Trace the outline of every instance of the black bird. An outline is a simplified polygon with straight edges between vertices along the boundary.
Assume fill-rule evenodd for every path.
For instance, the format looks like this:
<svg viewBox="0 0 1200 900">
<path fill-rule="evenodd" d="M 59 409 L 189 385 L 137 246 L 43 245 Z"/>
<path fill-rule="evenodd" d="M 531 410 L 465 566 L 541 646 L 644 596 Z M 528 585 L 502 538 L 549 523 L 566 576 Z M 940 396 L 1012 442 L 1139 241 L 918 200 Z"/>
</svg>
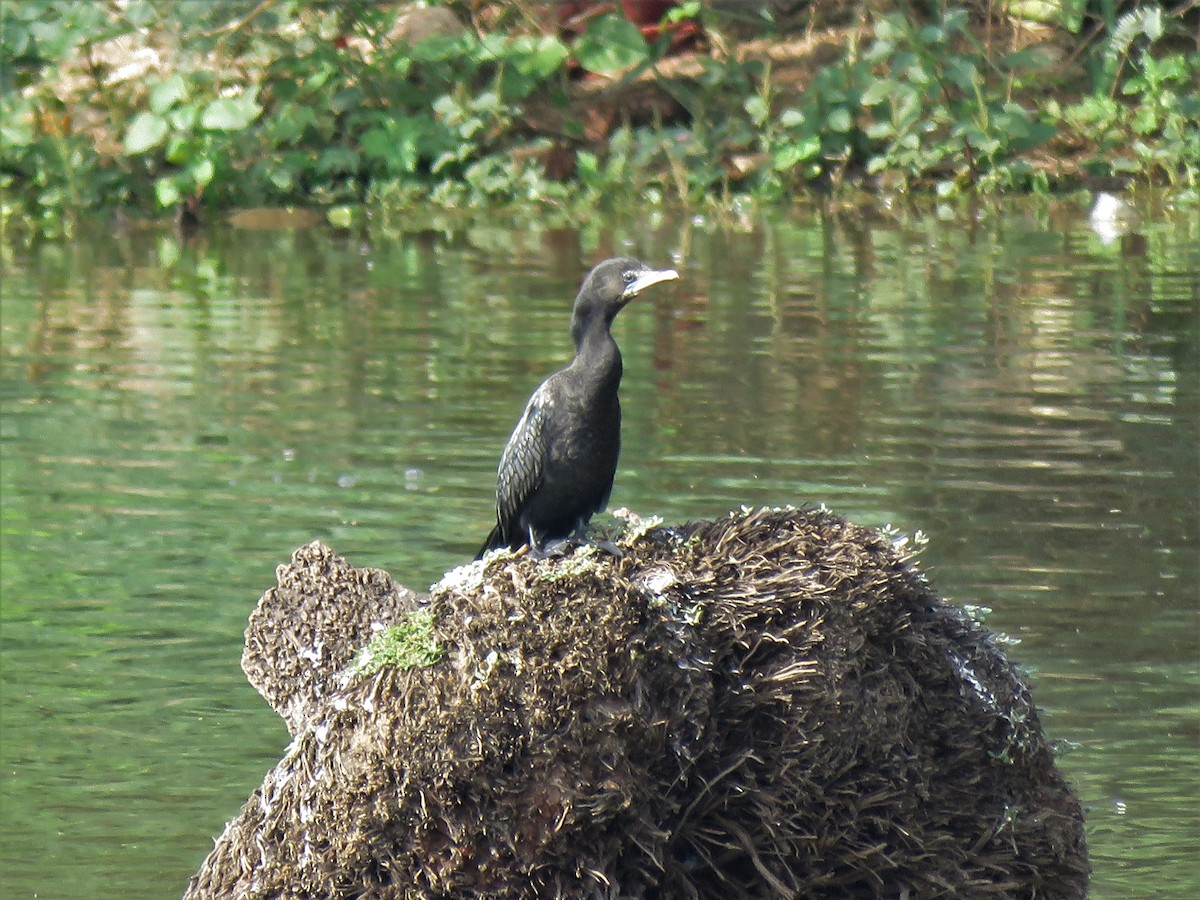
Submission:
<svg viewBox="0 0 1200 900">
<path fill-rule="evenodd" d="M 574 303 L 571 328 L 576 353 L 571 363 L 545 380 L 532 395 L 500 458 L 496 492 L 497 522 L 476 558 L 500 546 L 515 549 L 527 544 L 536 555 L 545 555 L 548 543 L 573 536 L 581 542 L 591 516 L 605 507 L 612 489 L 619 454 L 621 415 L 618 390 L 622 375 L 622 357 L 609 328 L 618 312 L 646 287 L 679 277 L 674 270 L 654 270 L 633 258 L 615 258 L 600 263 L 587 276 Z"/>
</svg>

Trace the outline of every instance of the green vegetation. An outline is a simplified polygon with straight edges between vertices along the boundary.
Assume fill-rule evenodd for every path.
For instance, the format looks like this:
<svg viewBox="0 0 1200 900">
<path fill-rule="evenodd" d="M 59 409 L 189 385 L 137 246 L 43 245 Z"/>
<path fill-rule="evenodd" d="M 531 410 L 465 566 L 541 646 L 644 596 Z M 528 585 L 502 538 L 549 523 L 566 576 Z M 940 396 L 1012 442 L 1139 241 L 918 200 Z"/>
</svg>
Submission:
<svg viewBox="0 0 1200 900">
<path fill-rule="evenodd" d="M 346 208 L 364 205 L 381 213 L 517 204 L 593 204 L 615 192 L 692 204 L 742 195 L 771 200 L 811 187 L 829 191 L 865 181 L 891 190 L 936 189 L 941 195 L 994 190 L 1049 190 L 1093 178 L 1126 177 L 1196 191 L 1200 161 L 1200 54 L 1195 5 L 1134 7 L 1111 0 L 1049 0 L 1036 4 L 882 2 L 863 8 L 807 9 L 801 21 L 773 21 L 766 12 L 731 20 L 695 1 L 676 4 L 666 19 L 698 35 L 696 52 L 669 56 L 670 32 L 652 42 L 617 12 L 593 17 L 578 37 L 560 36 L 547 3 L 444 3 L 431 29 L 396 30 L 411 13 L 384 2 L 313 0 L 213 0 L 203 3 L 8 0 L 0 8 L 0 190 L 0 222 L 52 235 L 69 229 L 74 216 L 96 209 L 127 207 L 147 212 L 296 204 L 338 209 L 334 221 L 353 221 Z M 588 118 L 602 102 L 618 111 L 599 123 Z"/>
<path fill-rule="evenodd" d="M 388 666 L 404 669 L 426 667 L 436 664 L 445 653 L 445 649 L 437 640 L 434 629 L 433 615 L 430 609 L 424 608 L 407 613 L 399 623 L 378 631 L 359 653 L 351 667 L 351 674 L 359 677 L 373 674 Z"/>
</svg>

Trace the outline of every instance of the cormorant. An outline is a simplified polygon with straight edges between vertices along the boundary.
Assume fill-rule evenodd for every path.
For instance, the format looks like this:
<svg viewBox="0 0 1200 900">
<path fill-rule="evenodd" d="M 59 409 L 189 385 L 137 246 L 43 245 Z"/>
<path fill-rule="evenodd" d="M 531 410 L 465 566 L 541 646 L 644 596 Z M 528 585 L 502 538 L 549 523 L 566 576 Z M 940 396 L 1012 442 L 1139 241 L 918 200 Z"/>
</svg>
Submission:
<svg viewBox="0 0 1200 900">
<path fill-rule="evenodd" d="M 604 508 L 611 493 L 619 455 L 621 415 L 618 390 L 622 374 L 622 356 L 609 328 L 618 312 L 646 287 L 679 277 L 674 270 L 655 270 L 632 258 L 614 258 L 598 264 L 585 279 L 573 305 L 571 328 L 576 354 L 568 366 L 550 376 L 533 393 L 502 454 L 498 469 L 496 497 L 497 522 L 476 558 L 499 546 L 517 549 L 527 544 L 536 555 L 545 555 L 547 543 L 572 536 L 581 541 L 591 516 Z"/>
</svg>

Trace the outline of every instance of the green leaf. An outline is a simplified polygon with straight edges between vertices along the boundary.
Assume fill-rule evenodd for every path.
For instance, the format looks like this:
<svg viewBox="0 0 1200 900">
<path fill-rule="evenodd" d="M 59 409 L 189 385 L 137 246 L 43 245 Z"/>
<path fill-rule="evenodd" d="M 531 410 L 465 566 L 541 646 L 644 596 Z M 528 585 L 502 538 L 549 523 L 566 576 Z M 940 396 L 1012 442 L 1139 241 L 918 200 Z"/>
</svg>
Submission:
<svg viewBox="0 0 1200 900">
<path fill-rule="evenodd" d="M 682 21 L 698 18 L 700 15 L 702 4 L 697 0 L 685 0 L 685 2 L 678 3 L 675 7 L 667 11 L 662 20 L 666 24 L 673 24 Z"/>
<path fill-rule="evenodd" d="M 1006 54 L 998 62 L 999 67 L 1011 72 L 1029 72 L 1047 69 L 1053 64 L 1053 55 L 1047 50 L 1045 45 L 1036 45 Z"/>
<path fill-rule="evenodd" d="M 587 30 L 575 43 L 575 52 L 581 66 L 589 71 L 599 73 L 614 73 L 633 67 L 648 58 L 648 48 L 637 26 L 623 16 L 611 13 L 593 19 Z"/>
<path fill-rule="evenodd" d="M 1111 168 L 1114 173 L 1139 174 L 1142 168 L 1141 164 L 1137 159 L 1119 156 L 1115 156 L 1111 161 Z"/>
<path fill-rule="evenodd" d="M 529 53 L 520 57 L 516 61 L 516 67 L 521 73 L 537 80 L 543 79 L 558 70 L 566 61 L 569 54 L 566 46 L 558 38 L 551 36 L 543 36 Z"/>
<path fill-rule="evenodd" d="M 277 104 L 283 104 L 295 99 L 299 92 L 300 86 L 295 80 L 280 79 L 273 82 L 271 88 L 272 94 Z"/>
<path fill-rule="evenodd" d="M 172 164 L 179 165 L 185 164 L 195 148 L 195 142 L 192 136 L 174 132 L 168 138 L 164 154 L 165 159 Z"/>
<path fill-rule="evenodd" d="M 193 103 L 188 105 L 173 107 L 165 114 L 165 118 L 172 132 L 179 133 L 189 133 L 194 130 L 198 114 L 198 109 Z"/>
<path fill-rule="evenodd" d="M 953 34 L 959 32 L 965 33 L 969 15 L 966 9 L 960 9 L 956 8 L 948 11 L 944 16 L 942 22 L 942 28 L 946 34 Z"/>
<path fill-rule="evenodd" d="M 1181 54 L 1173 54 L 1162 58 L 1159 62 L 1159 76 L 1161 81 L 1167 81 L 1172 80 L 1187 84 L 1192 77 L 1192 73 L 1186 58 Z"/>
<path fill-rule="evenodd" d="M 843 133 L 850 131 L 853 126 L 853 121 L 850 112 L 844 107 L 837 107 L 830 112 L 826 118 L 826 126 L 832 131 Z"/>
<path fill-rule="evenodd" d="M 467 47 L 467 39 L 462 37 L 449 35 L 433 35 L 415 43 L 410 50 L 410 56 L 413 61 L 422 62 L 439 62 L 462 57 Z"/>
<path fill-rule="evenodd" d="M 885 120 L 878 122 L 872 123 L 865 128 L 865 133 L 868 138 L 875 141 L 885 140 L 894 137 L 896 130 L 894 126 L 890 121 Z"/>
<path fill-rule="evenodd" d="M 202 128 L 213 131 L 239 131 L 244 129 L 254 121 L 262 110 L 257 103 L 253 91 L 233 97 L 215 99 L 207 105 L 201 114 L 200 123 Z"/>
<path fill-rule="evenodd" d="M 969 144 L 973 147 L 981 152 L 990 156 L 998 152 L 1001 147 L 1000 141 L 995 137 L 977 128 L 973 127 L 967 130 L 966 137 Z"/>
<path fill-rule="evenodd" d="M 1158 119 L 1155 108 L 1148 104 L 1142 104 L 1135 111 L 1132 119 L 1131 126 L 1134 132 L 1144 135 L 1152 133 L 1158 129 Z"/>
<path fill-rule="evenodd" d="M 919 57 L 911 51 L 907 50 L 903 50 L 895 54 L 892 58 L 890 64 L 890 68 L 893 75 L 904 77 L 908 74 L 910 69 L 915 69 L 920 70 Z"/>
<path fill-rule="evenodd" d="M 173 179 L 169 177 L 161 177 L 155 183 L 155 190 L 156 198 L 160 208 L 166 208 L 174 206 L 181 198 L 181 194 L 177 185 Z"/>
<path fill-rule="evenodd" d="M 802 111 L 792 108 L 784 110 L 779 117 L 779 122 L 781 126 L 787 129 L 792 129 L 802 126 L 806 121 L 806 117 Z"/>
<path fill-rule="evenodd" d="M 800 163 L 809 161 L 817 157 L 820 151 L 820 139 L 815 136 L 811 136 L 794 143 L 787 143 L 773 153 L 772 164 L 777 171 L 784 171 L 792 168 Z"/>
<path fill-rule="evenodd" d="M 150 109 L 153 113 L 160 115 L 164 114 L 174 105 L 187 97 L 187 87 L 186 83 L 181 75 L 175 74 L 169 78 L 156 84 L 150 91 L 148 100 Z"/>
<path fill-rule="evenodd" d="M 4 115 L 0 116 L 0 144 L 6 150 L 25 147 L 35 142 L 35 134 L 33 125 L 34 119 L 32 108 L 20 101 L 15 108 L 4 105 Z"/>
<path fill-rule="evenodd" d="M 313 106 L 291 103 L 275 107 L 271 117 L 265 123 L 273 139 L 280 145 L 296 144 L 302 139 L 308 129 L 317 124 L 318 118 Z"/>
<path fill-rule="evenodd" d="M 1062 0 L 1059 20 L 1061 25 L 1072 34 L 1078 33 L 1083 23 L 1083 19 L 1087 4 L 1087 0 Z"/>
<path fill-rule="evenodd" d="M 288 192 L 293 188 L 295 181 L 294 175 L 290 170 L 283 168 L 276 168 L 270 171 L 268 178 L 272 185 L 282 192 Z"/>
<path fill-rule="evenodd" d="M 890 79 L 877 79 L 863 92 L 860 101 L 863 106 L 872 107 L 891 97 L 897 83 Z"/>
<path fill-rule="evenodd" d="M 345 230 L 351 228 L 354 223 L 355 216 L 355 212 L 352 207 L 344 205 L 330 208 L 326 214 L 327 221 L 334 227 Z"/>
<path fill-rule="evenodd" d="M 529 96 L 538 85 L 538 81 L 532 77 L 522 73 L 516 66 L 503 68 L 499 73 L 496 84 L 500 94 L 506 102 L 514 102 Z"/>
<path fill-rule="evenodd" d="M 158 260 L 160 268 L 169 269 L 175 265 L 179 260 L 181 256 L 181 247 L 178 241 L 171 237 L 165 235 L 159 238 L 157 249 Z"/>
<path fill-rule="evenodd" d="M 953 179 L 946 179 L 938 182 L 935 186 L 935 193 L 937 197 L 944 199 L 949 199 L 959 194 L 959 187 Z"/>
<path fill-rule="evenodd" d="M 392 154 L 394 142 L 387 130 L 383 128 L 377 127 L 369 130 L 362 135 L 361 144 L 364 156 L 369 159 L 388 159 Z"/>
<path fill-rule="evenodd" d="M 361 106 L 365 95 L 363 89 L 357 86 L 351 86 L 338 91 L 329 101 L 330 108 L 336 113 L 343 113 L 356 109 Z"/>
<path fill-rule="evenodd" d="M 195 185 L 199 188 L 204 188 L 211 182 L 215 171 L 213 162 L 207 158 L 203 158 L 190 167 L 190 174 Z"/>
<path fill-rule="evenodd" d="M 471 47 L 472 60 L 478 63 L 507 61 L 528 52 L 533 45 L 533 36 L 525 35 L 513 38 L 499 32 L 487 32 L 476 42 Z"/>
<path fill-rule="evenodd" d="M 322 153 L 316 164 L 316 171 L 321 175 L 338 174 L 352 174 L 358 171 L 359 163 L 359 154 L 347 147 L 337 146 L 331 146 Z"/>
<path fill-rule="evenodd" d="M 150 112 L 143 111 L 137 115 L 131 123 L 125 137 L 125 153 L 132 155 L 143 153 L 161 144 L 168 132 L 167 122 L 161 117 Z"/>
<path fill-rule="evenodd" d="M 1029 124 L 1025 138 L 1018 144 L 1018 149 L 1027 150 L 1053 139 L 1058 133 L 1058 129 L 1050 123 L 1034 121 Z"/>
<path fill-rule="evenodd" d="M 875 23 L 874 32 L 876 40 L 888 45 L 893 45 L 902 37 L 903 29 L 902 21 L 898 15 L 893 14 L 882 17 Z"/>
<path fill-rule="evenodd" d="M 745 110 L 754 124 L 760 126 L 766 121 L 769 116 L 770 111 L 767 102 L 760 96 L 756 94 L 747 97 L 743 104 Z"/>
<path fill-rule="evenodd" d="M 951 56 L 946 64 L 945 71 L 946 77 L 963 91 L 969 93 L 973 90 L 975 82 L 978 76 L 977 68 L 973 60 L 960 56 Z"/>
<path fill-rule="evenodd" d="M 941 43 L 945 38 L 945 33 L 942 28 L 932 25 L 922 27 L 918 33 L 918 39 L 923 43 L 931 45 Z"/>
<path fill-rule="evenodd" d="M 594 182 L 599 174 L 599 160 L 595 153 L 585 150 L 577 150 L 576 155 L 577 175 L 586 183 Z"/>
</svg>

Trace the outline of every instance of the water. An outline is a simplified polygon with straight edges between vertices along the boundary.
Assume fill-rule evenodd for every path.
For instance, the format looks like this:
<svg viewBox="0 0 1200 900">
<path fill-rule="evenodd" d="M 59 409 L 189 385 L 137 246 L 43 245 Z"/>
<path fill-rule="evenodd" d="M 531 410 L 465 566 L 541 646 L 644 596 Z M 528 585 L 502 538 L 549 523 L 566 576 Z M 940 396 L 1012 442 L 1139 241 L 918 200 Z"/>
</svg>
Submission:
<svg viewBox="0 0 1200 900">
<path fill-rule="evenodd" d="M 2 248 L 2 518 L 3 701 L 0 738 L 0 891 L 5 897 L 176 896 L 223 826 L 282 753 L 287 733 L 237 668 L 246 616 L 295 546 L 319 537 L 359 565 L 381 566 L 419 590 L 473 553 L 490 526 L 495 460 L 530 390 L 568 356 L 567 309 L 581 275 L 594 260 L 627 251 L 681 269 L 682 281 L 646 294 L 623 313 L 615 329 L 626 359 L 624 452 L 612 504 L 678 521 L 747 505 L 820 502 L 855 520 L 928 533 L 922 564 L 948 598 L 992 608 L 988 624 L 1022 641 L 1010 651 L 1028 669 L 1051 736 L 1066 748 L 1061 762 L 1088 809 L 1096 897 L 1192 897 L 1200 886 L 1200 527 L 1200 221 L 1195 210 L 1148 203 L 1135 232 L 1107 245 L 1089 228 L 1084 207 L 1068 201 L 941 215 L 935 210 L 788 212 L 726 228 L 671 218 L 604 222 L 575 233 L 497 225 L 448 235 L 350 238 L 323 230 L 265 231 L 219 228 L 185 243 L 169 232 L 103 229 L 65 245 Z"/>
</svg>

